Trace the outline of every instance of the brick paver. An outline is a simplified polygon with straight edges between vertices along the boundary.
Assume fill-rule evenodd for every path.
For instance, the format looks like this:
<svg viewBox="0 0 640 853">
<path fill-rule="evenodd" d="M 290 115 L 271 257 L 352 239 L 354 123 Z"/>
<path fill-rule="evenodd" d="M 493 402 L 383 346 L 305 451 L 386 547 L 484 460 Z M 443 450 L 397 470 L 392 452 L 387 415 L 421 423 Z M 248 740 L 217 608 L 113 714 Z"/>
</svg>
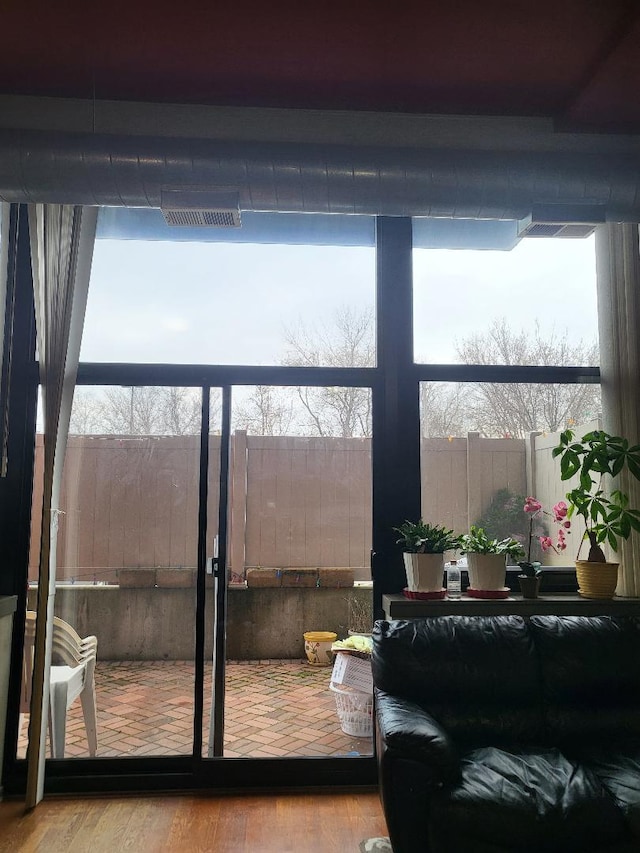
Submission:
<svg viewBox="0 0 640 853">
<path fill-rule="evenodd" d="M 353 738 L 341 730 L 334 697 L 329 688 L 331 669 L 327 667 L 312 667 L 304 660 L 228 662 L 226 670 L 224 756 L 229 757 L 320 756 L 354 754 L 366 755 L 372 753 L 372 738 Z M 194 665 L 189 661 L 99 662 L 96 668 L 96 686 L 98 717 L 98 757 L 150 755 L 192 754 Z M 68 712 L 65 757 L 88 757 L 87 744 L 80 704 L 78 700 Z M 211 704 L 211 673 L 205 679 L 205 722 L 203 754 L 208 754 L 208 715 Z M 25 757 L 27 726 L 25 722 L 19 745 L 19 756 Z"/>
</svg>

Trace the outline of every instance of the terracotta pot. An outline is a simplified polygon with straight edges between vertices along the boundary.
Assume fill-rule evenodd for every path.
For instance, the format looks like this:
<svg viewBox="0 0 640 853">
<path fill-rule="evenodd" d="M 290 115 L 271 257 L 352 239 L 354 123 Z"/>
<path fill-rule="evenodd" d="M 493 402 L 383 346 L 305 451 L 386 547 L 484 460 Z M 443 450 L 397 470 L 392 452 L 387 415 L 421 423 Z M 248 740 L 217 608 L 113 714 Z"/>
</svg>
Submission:
<svg viewBox="0 0 640 853">
<path fill-rule="evenodd" d="M 506 570 L 506 554 L 484 554 L 467 552 L 467 565 L 469 577 L 469 585 L 472 589 L 483 590 L 501 590 L 505 588 Z"/>
<path fill-rule="evenodd" d="M 610 599 L 614 597 L 618 579 L 618 563 L 581 561 L 575 561 L 578 586 L 578 592 L 582 597 L 594 599 Z"/>
<path fill-rule="evenodd" d="M 444 554 L 410 553 L 405 552 L 403 556 L 407 580 L 407 588 L 414 592 L 439 592 L 443 589 L 444 567 Z"/>
</svg>

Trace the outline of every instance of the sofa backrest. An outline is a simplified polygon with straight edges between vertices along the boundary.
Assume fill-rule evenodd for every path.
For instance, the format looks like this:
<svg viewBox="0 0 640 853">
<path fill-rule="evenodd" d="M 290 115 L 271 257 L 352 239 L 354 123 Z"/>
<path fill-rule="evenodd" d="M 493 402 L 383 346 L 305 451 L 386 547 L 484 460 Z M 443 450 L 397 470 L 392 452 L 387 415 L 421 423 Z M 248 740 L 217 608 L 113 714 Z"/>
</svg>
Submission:
<svg viewBox="0 0 640 853">
<path fill-rule="evenodd" d="M 410 621 L 379 621 L 374 628 L 372 662 L 374 684 L 381 690 L 407 699 L 423 707 L 457 739 L 479 744 L 506 741 L 539 739 L 542 731 L 542 716 L 540 706 L 540 673 L 531 633 L 522 618 L 517 616 L 476 617 L 446 616 Z"/>
<path fill-rule="evenodd" d="M 609 740 L 619 737 L 640 736 L 640 617 L 630 616 L 567 617 L 535 616 L 530 618 L 530 627 L 541 664 L 542 694 L 548 737 L 554 742 L 567 743 L 603 734 Z"/>
</svg>

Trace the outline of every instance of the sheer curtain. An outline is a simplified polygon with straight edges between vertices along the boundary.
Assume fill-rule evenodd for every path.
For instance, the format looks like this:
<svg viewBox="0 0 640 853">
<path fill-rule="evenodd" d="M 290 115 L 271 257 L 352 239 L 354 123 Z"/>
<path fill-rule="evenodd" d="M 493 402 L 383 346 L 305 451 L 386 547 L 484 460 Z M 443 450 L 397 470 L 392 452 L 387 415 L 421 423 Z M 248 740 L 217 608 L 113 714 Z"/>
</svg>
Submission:
<svg viewBox="0 0 640 853">
<path fill-rule="evenodd" d="M 598 227 L 596 234 L 596 254 L 603 418 L 603 427 L 608 432 L 626 437 L 633 444 L 640 443 L 640 272 L 639 233 L 637 224 L 611 224 Z M 622 543 L 619 550 L 620 568 L 617 594 L 627 596 L 640 596 L 640 535 L 632 532 L 630 539 Z M 629 495 L 631 507 L 640 507 L 640 483 L 625 472 L 619 478 L 619 488 Z"/>
<path fill-rule="evenodd" d="M 44 486 L 34 666 L 27 760 L 28 764 L 26 804 L 28 808 L 35 806 L 43 797 L 49 677 L 56 573 L 57 518 L 60 488 L 85 310 L 98 209 L 78 206 L 38 204 L 29 206 L 29 221 L 36 315 L 37 341 L 44 420 Z"/>
</svg>

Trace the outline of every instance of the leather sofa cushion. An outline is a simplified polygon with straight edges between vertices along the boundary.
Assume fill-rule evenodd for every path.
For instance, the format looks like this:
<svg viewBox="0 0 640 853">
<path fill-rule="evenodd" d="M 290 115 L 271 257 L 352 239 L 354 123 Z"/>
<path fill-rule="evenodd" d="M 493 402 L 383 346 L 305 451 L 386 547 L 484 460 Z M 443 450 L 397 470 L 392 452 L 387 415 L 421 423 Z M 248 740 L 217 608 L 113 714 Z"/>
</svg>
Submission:
<svg viewBox="0 0 640 853">
<path fill-rule="evenodd" d="M 630 838 L 622 814 L 595 774 L 554 749 L 483 747 L 469 752 L 462 759 L 462 782 L 431 800 L 432 837 L 435 850 L 490 849 L 538 853 L 582 853 L 596 849 L 626 847 Z M 466 847 L 469 839 L 476 839 L 474 848 Z"/>
<path fill-rule="evenodd" d="M 459 778 L 460 768 L 457 750 L 445 730 L 420 706 L 385 693 L 375 688 L 377 727 L 383 738 L 385 748 L 393 750 L 398 757 L 423 762 L 424 766 L 422 772 L 433 779 L 434 784 L 455 782 Z"/>
<path fill-rule="evenodd" d="M 640 663 L 640 618 L 636 617 L 559 617 L 533 616 L 530 621 L 541 668 L 543 703 L 549 741 L 564 747 L 603 735 L 610 741 L 616 732 L 626 736 L 640 736 Z"/>
<path fill-rule="evenodd" d="M 620 743 L 615 747 L 605 739 L 595 747 L 582 749 L 576 759 L 596 775 L 625 816 L 629 827 L 640 848 L 640 739 L 633 742 Z"/>
<path fill-rule="evenodd" d="M 472 745 L 541 739 L 542 717 L 540 704 L 539 667 L 532 636 L 522 618 L 517 616 L 475 617 L 447 616 L 415 621 L 379 621 L 374 628 L 372 662 L 374 684 L 384 692 L 406 699 L 422 707 L 443 726 L 457 743 Z"/>
</svg>

